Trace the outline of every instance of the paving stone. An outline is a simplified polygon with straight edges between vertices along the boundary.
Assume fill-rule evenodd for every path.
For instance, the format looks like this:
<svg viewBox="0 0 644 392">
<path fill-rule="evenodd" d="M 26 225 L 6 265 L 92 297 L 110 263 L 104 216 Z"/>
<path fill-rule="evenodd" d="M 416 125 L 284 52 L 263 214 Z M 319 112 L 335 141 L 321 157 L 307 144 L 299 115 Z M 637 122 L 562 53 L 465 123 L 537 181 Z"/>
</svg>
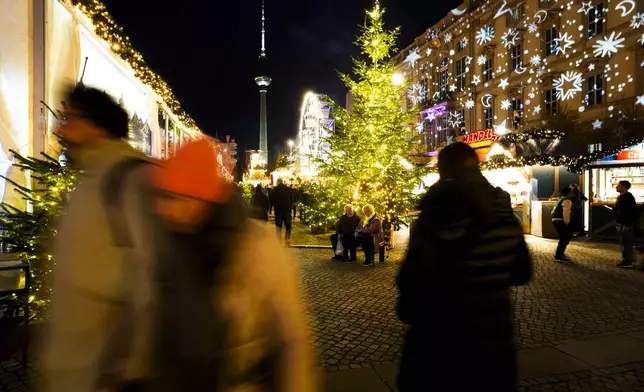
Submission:
<svg viewBox="0 0 644 392">
<path fill-rule="evenodd" d="M 638 340 L 626 335 L 615 335 L 615 336 L 584 340 L 557 346 L 558 349 L 564 352 L 596 367 L 604 367 L 613 366 L 635 362 L 644 361 L 644 342 Z"/>
<path fill-rule="evenodd" d="M 552 375 L 571 373 L 583 370 L 590 369 L 590 365 L 580 361 L 573 357 L 551 347 L 541 347 L 543 348 L 523 349 L 518 351 L 519 378 L 531 378 L 544 377 Z M 559 380 L 548 377 L 541 383 L 550 383 L 557 382 Z"/>
<path fill-rule="evenodd" d="M 328 373 L 325 378 L 325 386 L 323 390 L 326 392 L 356 392 L 360 391 L 379 392 L 391 392 L 391 390 L 376 372 L 371 368 L 365 368 L 340 372 Z"/>
</svg>

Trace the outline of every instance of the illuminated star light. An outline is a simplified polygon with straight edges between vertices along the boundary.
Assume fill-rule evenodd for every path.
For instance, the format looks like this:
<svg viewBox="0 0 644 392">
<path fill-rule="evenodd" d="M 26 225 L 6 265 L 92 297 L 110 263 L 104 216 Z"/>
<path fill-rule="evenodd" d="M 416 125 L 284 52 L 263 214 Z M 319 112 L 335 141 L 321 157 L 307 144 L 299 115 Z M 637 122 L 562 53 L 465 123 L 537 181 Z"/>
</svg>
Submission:
<svg viewBox="0 0 644 392">
<path fill-rule="evenodd" d="M 457 127 L 463 122 L 461 118 L 461 113 L 459 112 L 451 112 L 448 119 L 448 123 L 450 127 L 455 128 Z"/>
<path fill-rule="evenodd" d="M 502 35 L 502 40 L 505 47 L 508 48 L 516 45 L 519 38 L 519 34 L 516 30 L 511 28 L 506 33 Z"/>
<path fill-rule="evenodd" d="M 451 42 L 453 38 L 452 34 L 448 32 L 447 34 L 446 32 L 443 38 L 444 43 L 446 43 L 446 44 Z"/>
<path fill-rule="evenodd" d="M 504 91 L 509 85 L 508 78 L 504 78 L 506 79 L 502 79 L 499 85 L 499 87 L 501 87 Z"/>
<path fill-rule="evenodd" d="M 467 56 L 465 60 L 467 65 L 470 65 L 473 60 L 474 59 L 470 56 Z"/>
<path fill-rule="evenodd" d="M 573 98 L 578 92 L 582 92 L 583 79 L 583 75 L 580 73 L 572 71 L 569 71 L 563 74 L 562 74 L 560 78 L 554 81 L 554 87 L 556 90 L 556 96 L 558 100 L 564 101 Z M 572 87 L 567 89 L 566 88 L 566 83 L 572 83 Z"/>
<path fill-rule="evenodd" d="M 478 75 L 473 75 L 472 78 L 472 84 L 476 85 L 480 84 L 481 80 L 480 76 Z"/>
<path fill-rule="evenodd" d="M 594 51 L 594 55 L 598 57 L 609 57 L 617 53 L 619 48 L 624 48 L 624 44 L 625 38 L 621 38 L 621 32 L 617 34 L 613 31 L 609 37 L 604 36 L 604 40 L 598 40 L 597 43 L 593 45 Z"/>
<path fill-rule="evenodd" d="M 602 126 L 603 122 L 598 119 L 594 122 L 593 123 L 593 129 L 600 129 Z"/>
<path fill-rule="evenodd" d="M 642 33 L 642 37 L 637 41 L 641 44 L 640 45 L 644 46 L 644 33 Z"/>
<path fill-rule="evenodd" d="M 487 57 L 484 55 L 480 55 L 477 60 L 478 64 L 481 65 L 485 65 L 487 61 Z"/>
<path fill-rule="evenodd" d="M 421 57 L 418 52 L 418 49 L 414 49 L 407 57 L 404 61 L 404 63 L 409 63 L 412 68 L 415 68 L 416 62 L 421 59 Z"/>
<path fill-rule="evenodd" d="M 540 105 L 537 105 L 537 106 L 533 108 L 533 115 L 536 115 L 540 113 L 542 109 Z"/>
<path fill-rule="evenodd" d="M 503 120 L 503 122 L 499 125 L 493 125 L 495 135 L 505 135 L 511 132 L 506 126 L 506 121 L 508 120 Z"/>
<path fill-rule="evenodd" d="M 593 3 L 592 1 L 588 1 L 586 2 L 582 2 L 581 8 L 578 11 L 578 13 L 584 13 L 586 16 L 593 8 Z"/>
<path fill-rule="evenodd" d="M 416 127 L 416 131 L 420 133 L 422 133 L 424 129 L 424 124 L 422 122 L 418 122 L 420 123 L 417 123 Z"/>
<path fill-rule="evenodd" d="M 541 56 L 539 55 L 535 55 L 531 57 L 530 61 L 531 65 L 536 66 L 540 65 L 541 61 Z"/>
<path fill-rule="evenodd" d="M 432 49 L 430 48 L 429 47 L 426 51 L 426 56 L 430 56 L 432 53 Z"/>
<path fill-rule="evenodd" d="M 503 3 L 496 13 L 495 18 L 496 19 L 503 15 L 507 13 L 511 13 L 512 11 L 512 9 L 511 8 L 507 8 L 507 0 L 503 0 Z"/>
<path fill-rule="evenodd" d="M 457 90 L 457 86 L 454 84 L 450 85 L 449 88 L 450 92 L 455 92 Z"/>
<path fill-rule="evenodd" d="M 482 44 L 489 42 L 494 38 L 495 32 L 494 27 L 490 26 L 487 26 L 483 27 L 477 32 L 476 37 L 477 43 L 481 45 Z"/>
<path fill-rule="evenodd" d="M 637 97 L 637 104 L 644 106 L 644 95 L 642 95 Z"/>
<path fill-rule="evenodd" d="M 512 105 L 510 101 L 511 100 L 506 99 L 501 102 L 501 109 L 506 110 L 508 110 L 511 106 Z"/>
<path fill-rule="evenodd" d="M 640 28 L 640 27 L 644 26 L 644 13 L 637 13 L 637 14 L 633 16 L 631 23 L 631 28 L 636 29 Z"/>
<path fill-rule="evenodd" d="M 473 109 L 475 105 L 475 102 L 471 99 L 470 99 L 465 102 L 465 108 L 469 109 Z"/>
<path fill-rule="evenodd" d="M 462 38 L 461 42 L 463 47 L 467 47 L 469 43 L 469 41 L 467 37 L 463 37 L 465 38 Z"/>
<path fill-rule="evenodd" d="M 595 63 L 590 63 L 588 66 L 588 70 L 592 72 L 593 71 L 597 68 L 596 67 Z"/>
<path fill-rule="evenodd" d="M 536 23 L 532 23 L 528 24 L 527 28 L 530 33 L 536 33 L 538 31 L 538 27 Z"/>
<path fill-rule="evenodd" d="M 560 33 L 558 38 L 554 38 L 555 46 L 555 53 L 557 54 L 561 53 L 566 54 L 566 50 L 570 48 L 574 45 L 574 41 L 571 36 L 567 33 L 562 34 Z"/>
</svg>

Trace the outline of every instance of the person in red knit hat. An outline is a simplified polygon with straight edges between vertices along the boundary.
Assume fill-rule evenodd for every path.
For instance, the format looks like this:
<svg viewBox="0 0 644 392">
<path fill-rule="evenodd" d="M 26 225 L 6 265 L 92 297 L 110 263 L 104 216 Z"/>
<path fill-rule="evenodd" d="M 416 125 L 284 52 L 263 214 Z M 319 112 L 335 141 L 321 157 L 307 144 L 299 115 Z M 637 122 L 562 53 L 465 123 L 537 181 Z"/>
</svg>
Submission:
<svg viewBox="0 0 644 392">
<path fill-rule="evenodd" d="M 152 241 L 157 262 L 154 332 L 153 374 L 157 374 L 148 390 L 239 391 L 317 392 L 316 361 L 309 333 L 306 312 L 301 303 L 303 298 L 295 265 L 279 244 L 273 232 L 246 216 L 246 205 L 232 184 L 227 183 L 221 174 L 216 143 L 211 139 L 205 138 L 185 145 L 173 158 L 161 163 L 153 172 L 151 180 L 155 193 L 154 209 L 158 219 Z"/>
</svg>

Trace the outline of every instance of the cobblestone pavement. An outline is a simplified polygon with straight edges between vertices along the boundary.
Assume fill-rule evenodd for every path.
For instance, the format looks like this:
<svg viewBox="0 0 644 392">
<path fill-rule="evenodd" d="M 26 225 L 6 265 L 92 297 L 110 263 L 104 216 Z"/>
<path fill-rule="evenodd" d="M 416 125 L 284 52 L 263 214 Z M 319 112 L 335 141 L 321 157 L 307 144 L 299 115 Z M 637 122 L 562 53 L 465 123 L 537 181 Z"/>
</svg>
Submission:
<svg viewBox="0 0 644 392">
<path fill-rule="evenodd" d="M 535 271 L 534 281 L 514 291 L 519 348 L 550 347 L 570 341 L 644 330 L 644 272 L 616 269 L 614 266 L 619 257 L 617 246 L 591 243 L 572 243 L 568 253 L 576 262 L 569 266 L 552 263 L 552 256 L 556 242 L 530 237 L 528 241 L 534 257 Z M 397 362 L 403 341 L 403 325 L 397 321 L 395 313 L 396 290 L 394 283 L 398 263 L 404 255 L 404 246 L 391 253 L 389 261 L 374 268 L 330 262 L 331 250 L 317 249 L 299 249 L 293 250 L 299 261 L 312 317 L 312 326 L 318 347 L 321 370 L 336 371 Z M 549 377 L 522 380 L 522 391 L 644 391 L 644 361 L 622 366 L 598 369 Z M 0 391 L 22 391 L 35 376 L 32 370 L 24 371 L 14 363 L 6 361 L 0 368 Z"/>
</svg>

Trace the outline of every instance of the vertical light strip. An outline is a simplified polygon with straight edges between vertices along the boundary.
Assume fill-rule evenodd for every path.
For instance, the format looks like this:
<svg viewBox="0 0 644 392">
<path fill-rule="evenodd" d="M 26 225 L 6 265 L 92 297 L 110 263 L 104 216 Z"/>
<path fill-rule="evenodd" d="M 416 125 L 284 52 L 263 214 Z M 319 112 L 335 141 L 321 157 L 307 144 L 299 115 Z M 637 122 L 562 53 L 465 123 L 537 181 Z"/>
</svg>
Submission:
<svg viewBox="0 0 644 392">
<path fill-rule="evenodd" d="M 261 52 L 262 50 L 262 57 L 264 57 L 266 52 L 265 39 L 265 32 L 266 34 L 265 27 L 265 4 L 264 0 L 262 0 L 262 32 L 261 30 L 262 35 L 261 39 L 262 43 Z"/>
<path fill-rule="evenodd" d="M 593 196 L 591 192 L 591 179 L 590 170 L 584 170 L 584 184 L 583 191 L 584 195 L 588 198 L 587 202 L 583 203 L 584 207 L 584 216 L 583 214 L 584 229 L 587 233 L 589 231 L 590 209 L 593 202 Z"/>
</svg>

